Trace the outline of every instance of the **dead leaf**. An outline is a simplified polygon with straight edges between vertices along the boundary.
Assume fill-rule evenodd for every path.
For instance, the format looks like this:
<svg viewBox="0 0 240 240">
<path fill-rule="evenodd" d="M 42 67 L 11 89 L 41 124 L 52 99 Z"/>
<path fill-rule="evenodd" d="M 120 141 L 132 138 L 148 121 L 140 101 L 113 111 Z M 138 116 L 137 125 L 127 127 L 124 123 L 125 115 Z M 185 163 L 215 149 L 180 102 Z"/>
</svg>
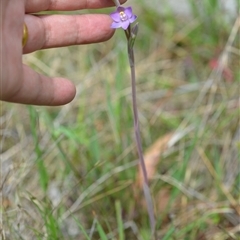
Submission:
<svg viewBox="0 0 240 240">
<path fill-rule="evenodd" d="M 148 176 L 148 180 L 149 180 L 153 179 L 154 175 L 155 175 L 157 166 L 160 161 L 160 157 L 164 151 L 168 148 L 168 143 L 169 141 L 172 137 L 174 133 L 171 132 L 159 138 L 154 142 L 152 146 L 149 147 L 144 155 L 145 163 Z M 138 186 L 142 186 L 143 184 L 143 177 L 141 168 L 139 167 L 138 173 L 137 175 L 136 182 Z"/>
</svg>

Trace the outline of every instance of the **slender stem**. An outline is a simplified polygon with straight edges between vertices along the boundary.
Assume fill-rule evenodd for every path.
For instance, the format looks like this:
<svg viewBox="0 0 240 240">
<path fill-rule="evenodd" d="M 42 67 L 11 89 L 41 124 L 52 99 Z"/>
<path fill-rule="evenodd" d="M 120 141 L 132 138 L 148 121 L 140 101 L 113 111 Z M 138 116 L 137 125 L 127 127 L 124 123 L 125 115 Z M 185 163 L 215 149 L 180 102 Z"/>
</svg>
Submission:
<svg viewBox="0 0 240 240">
<path fill-rule="evenodd" d="M 119 1 L 117 0 L 113 0 L 114 4 L 115 2 L 116 7 L 119 7 L 120 5 Z"/>
<path fill-rule="evenodd" d="M 143 188 L 146 201 L 147 205 L 149 218 L 151 227 L 152 234 L 154 235 L 155 231 L 155 224 L 156 224 L 155 220 L 153 204 L 151 196 L 150 189 L 148 183 L 147 172 L 142 150 L 142 146 L 140 133 L 138 117 L 136 94 L 135 66 L 134 53 L 133 49 L 129 41 L 128 43 L 128 53 L 131 72 L 132 90 L 133 111 L 134 115 L 134 128 L 137 147 L 140 163 L 141 168 L 142 170 L 144 182 L 143 183 Z"/>
</svg>

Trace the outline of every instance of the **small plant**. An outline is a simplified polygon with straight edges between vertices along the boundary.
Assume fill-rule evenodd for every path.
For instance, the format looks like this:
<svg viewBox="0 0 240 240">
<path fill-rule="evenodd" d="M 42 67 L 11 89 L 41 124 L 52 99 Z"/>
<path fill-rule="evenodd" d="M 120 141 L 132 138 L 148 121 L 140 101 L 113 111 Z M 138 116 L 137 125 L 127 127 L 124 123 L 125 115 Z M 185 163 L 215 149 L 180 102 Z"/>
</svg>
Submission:
<svg viewBox="0 0 240 240">
<path fill-rule="evenodd" d="M 135 69 L 134 50 L 133 48 L 135 40 L 137 36 L 138 30 L 138 22 L 133 27 L 132 24 L 137 18 L 137 16 L 133 14 L 131 6 L 126 8 L 121 6 L 118 0 L 113 0 L 117 8 L 115 12 L 111 13 L 110 15 L 113 21 L 111 28 L 122 28 L 124 31 L 126 36 L 127 42 L 128 55 L 131 72 L 132 94 L 132 103 L 134 119 L 134 127 L 136 142 L 139 158 L 139 160 L 143 175 L 143 186 L 144 194 L 147 205 L 148 213 L 151 227 L 152 237 L 155 233 L 155 224 L 156 224 L 155 220 L 153 204 L 149 186 L 148 184 L 148 180 L 146 168 L 143 155 L 141 139 L 139 125 L 137 105 L 136 96 L 136 80 Z"/>
</svg>

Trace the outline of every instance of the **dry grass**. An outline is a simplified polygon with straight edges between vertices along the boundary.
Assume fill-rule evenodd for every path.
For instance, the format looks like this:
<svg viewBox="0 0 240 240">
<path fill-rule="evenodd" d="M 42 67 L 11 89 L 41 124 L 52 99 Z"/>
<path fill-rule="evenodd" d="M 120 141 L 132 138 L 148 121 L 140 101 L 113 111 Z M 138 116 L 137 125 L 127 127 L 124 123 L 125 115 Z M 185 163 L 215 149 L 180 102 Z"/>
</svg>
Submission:
<svg viewBox="0 0 240 240">
<path fill-rule="evenodd" d="M 149 229 L 146 212 L 141 189 L 136 183 L 139 178 L 133 134 L 129 73 L 125 49 L 125 42 L 122 32 L 117 32 L 113 40 L 103 44 L 41 51 L 24 57 L 24 61 L 38 71 L 50 76 L 61 75 L 72 79 L 77 86 L 78 94 L 73 102 L 63 107 L 47 108 L 1 103 L 1 183 L 3 228 L 2 239 L 85 239 L 78 223 L 85 229 L 90 239 L 99 239 L 96 221 L 100 222 L 109 239 L 118 239 L 116 216 L 114 203 L 119 200 L 122 208 L 123 225 L 127 239 L 148 239 Z M 143 26 L 136 44 L 138 104 L 144 148 L 148 155 L 154 154 L 154 164 L 146 162 L 152 168 L 151 181 L 151 188 L 155 204 L 159 238 L 164 239 L 189 239 L 216 240 L 239 239 L 240 225 L 239 184 L 240 180 L 239 161 L 240 134 L 239 123 L 239 58 L 240 52 L 239 39 L 240 17 L 231 25 L 225 25 L 217 35 L 208 36 L 209 32 L 203 26 L 202 18 L 188 22 L 184 19 L 175 19 L 169 16 L 158 26 L 154 20 L 157 13 L 152 12 L 152 17 L 143 15 Z M 154 143 L 171 135 L 170 141 L 161 141 L 164 145 Z M 212 29 L 219 27 L 218 23 L 212 23 Z M 216 65 L 211 65 L 211 59 Z"/>
</svg>

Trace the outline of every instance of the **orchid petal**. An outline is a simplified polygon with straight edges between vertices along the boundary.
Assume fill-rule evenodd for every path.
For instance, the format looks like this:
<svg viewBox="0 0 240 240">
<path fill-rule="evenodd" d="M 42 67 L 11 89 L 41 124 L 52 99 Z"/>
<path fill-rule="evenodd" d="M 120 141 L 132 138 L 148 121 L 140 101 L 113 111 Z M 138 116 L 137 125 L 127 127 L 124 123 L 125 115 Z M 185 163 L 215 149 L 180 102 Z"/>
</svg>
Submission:
<svg viewBox="0 0 240 240">
<path fill-rule="evenodd" d="M 125 12 L 125 10 L 126 8 L 120 6 L 120 7 L 117 8 L 117 12 Z"/>
<path fill-rule="evenodd" d="M 118 22 L 120 22 L 121 21 L 120 16 L 118 11 L 111 13 L 110 15 L 113 20 L 113 21 Z"/>
<path fill-rule="evenodd" d="M 131 7 L 127 7 L 127 9 L 126 7 L 124 11 L 125 13 L 128 17 L 129 18 L 131 18 L 133 14 L 132 12 L 132 8 Z"/>
<path fill-rule="evenodd" d="M 130 24 L 130 22 L 129 21 L 125 21 L 121 23 L 121 27 L 125 30 L 127 29 Z"/>
<path fill-rule="evenodd" d="M 111 24 L 111 28 L 115 29 L 118 28 L 122 27 L 122 23 L 120 22 L 114 22 Z"/>
<path fill-rule="evenodd" d="M 138 16 L 134 15 L 130 18 L 129 17 L 129 22 L 132 23 L 138 18 L 136 17 Z"/>
</svg>

